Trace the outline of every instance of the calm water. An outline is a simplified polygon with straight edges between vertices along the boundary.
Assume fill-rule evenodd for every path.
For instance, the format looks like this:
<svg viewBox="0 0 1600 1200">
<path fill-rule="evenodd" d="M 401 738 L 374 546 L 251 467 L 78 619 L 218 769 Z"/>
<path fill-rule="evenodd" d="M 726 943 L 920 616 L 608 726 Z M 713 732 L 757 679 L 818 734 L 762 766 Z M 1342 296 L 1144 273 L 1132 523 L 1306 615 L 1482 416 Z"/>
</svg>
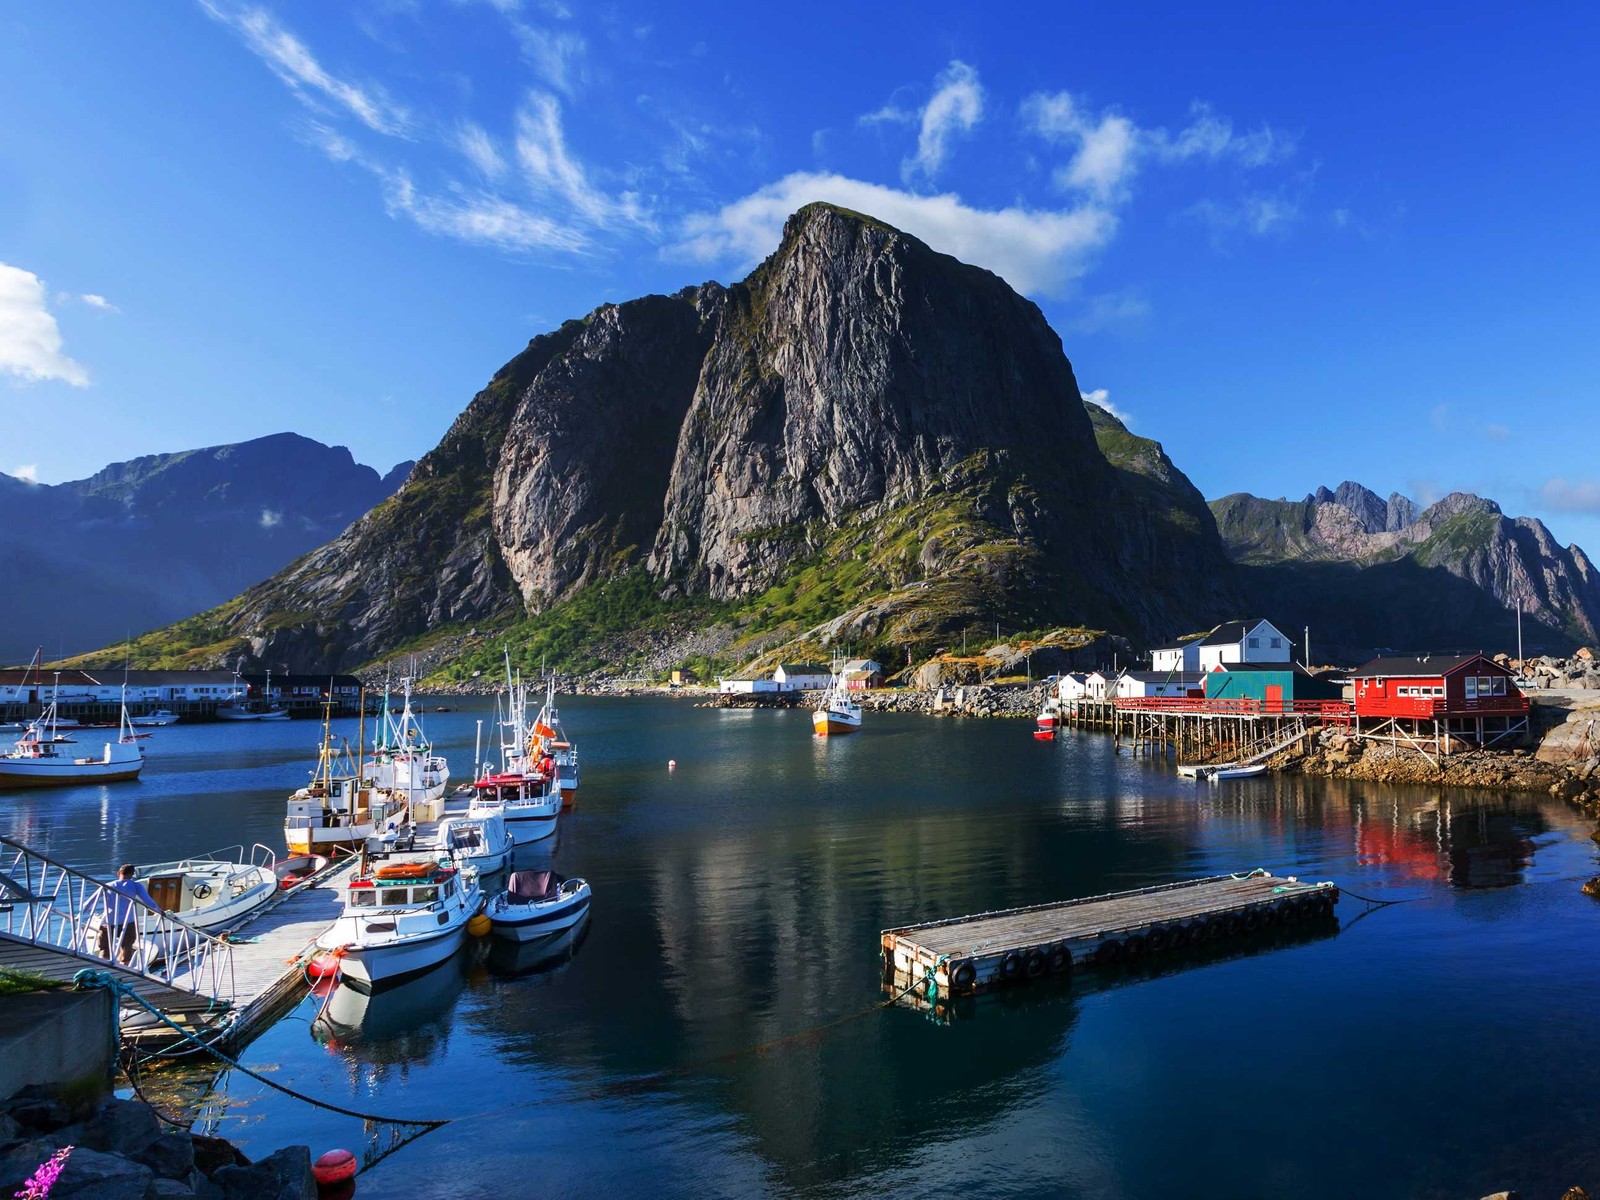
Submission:
<svg viewBox="0 0 1600 1200">
<path fill-rule="evenodd" d="M 1564 806 L 1539 799 L 1270 778 L 1199 788 L 1087 734 L 1037 744 L 1025 724 L 873 715 L 859 738 L 813 740 L 805 712 L 719 712 L 663 701 L 568 701 L 562 714 L 583 755 L 583 792 L 555 838 L 520 859 L 590 879 L 595 913 L 582 937 L 545 963 L 472 957 L 373 1001 L 339 992 L 321 1023 L 312 998 L 247 1049 L 244 1059 L 303 1091 L 376 1113 L 463 1119 L 389 1156 L 360 1183 L 411 1197 L 622 1194 L 1159 1197 L 1464 1197 L 1515 1185 L 1533 1196 L 1600 1179 L 1593 1092 L 1600 1051 L 1587 1029 L 1599 980 L 1600 907 L 1576 888 L 1596 867 L 1590 825 Z M 795 1038 L 879 1000 L 877 931 L 889 925 L 1259 866 L 1414 902 L 1370 913 L 1346 898 L 1339 932 L 1142 974 L 1095 978 L 981 999 L 947 1025 L 898 1007 Z M 67 861 L 99 870 L 245 841 L 280 846 L 282 798 L 314 762 L 317 725 L 180 726 L 157 732 L 141 783 L 0 797 L 0 829 Z M 296 1141 L 321 1149 L 371 1145 L 359 1121 L 315 1111 L 244 1078 L 221 1078 L 219 1130 L 260 1153 Z M 478 711 L 431 715 L 430 730 L 464 776 Z"/>
</svg>

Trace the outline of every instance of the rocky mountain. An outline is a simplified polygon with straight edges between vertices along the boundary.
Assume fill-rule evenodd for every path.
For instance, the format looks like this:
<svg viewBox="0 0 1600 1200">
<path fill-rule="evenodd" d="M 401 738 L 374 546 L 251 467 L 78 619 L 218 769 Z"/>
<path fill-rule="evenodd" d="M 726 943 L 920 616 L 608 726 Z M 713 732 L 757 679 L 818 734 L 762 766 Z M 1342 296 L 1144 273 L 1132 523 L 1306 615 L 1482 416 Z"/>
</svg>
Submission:
<svg viewBox="0 0 1600 1200">
<path fill-rule="evenodd" d="M 40 644 L 49 655 L 106 644 L 209 607 L 268 576 L 308 550 L 323 543 L 398 488 L 413 464 L 403 462 L 386 475 L 354 462 L 349 450 L 286 433 L 235 444 L 143 457 L 109 466 L 89 478 L 57 485 L 32 484 L 0 473 L 0 545 L 9 575 L 0 634 L 0 661 L 25 661 Z"/>
<path fill-rule="evenodd" d="M 692 602 L 698 619 L 724 622 L 742 637 L 931 649 L 971 622 L 1023 630 L 1075 624 L 1153 638 L 1204 626 L 1235 607 L 1229 568 L 1210 510 L 1156 444 L 1136 438 L 1105 411 L 1087 410 L 1060 341 L 1038 309 L 989 272 L 959 262 L 872 218 L 815 203 L 789 219 L 779 249 L 743 281 L 607 305 L 534 340 L 491 379 L 397 494 L 329 543 L 227 604 L 139 642 L 140 659 L 197 662 L 245 651 L 261 661 L 306 670 L 355 666 L 404 643 L 538 615 L 551 622 L 601 584 L 626 588 L 639 623 L 657 606 Z"/>
<path fill-rule="evenodd" d="M 1425 508 L 1398 493 L 1384 499 L 1358 484 L 1345 482 L 1332 492 L 1323 487 L 1299 501 L 1267 500 L 1238 492 L 1210 503 L 1231 558 L 1240 566 L 1240 582 L 1258 611 L 1285 614 L 1312 627 L 1314 641 L 1353 658 L 1380 645 L 1394 650 L 1515 650 L 1515 609 L 1520 601 L 1524 615 L 1524 642 L 1529 652 L 1563 652 L 1600 638 L 1600 576 L 1578 546 L 1561 547 L 1537 518 L 1508 518 L 1494 501 L 1456 492 Z"/>
</svg>

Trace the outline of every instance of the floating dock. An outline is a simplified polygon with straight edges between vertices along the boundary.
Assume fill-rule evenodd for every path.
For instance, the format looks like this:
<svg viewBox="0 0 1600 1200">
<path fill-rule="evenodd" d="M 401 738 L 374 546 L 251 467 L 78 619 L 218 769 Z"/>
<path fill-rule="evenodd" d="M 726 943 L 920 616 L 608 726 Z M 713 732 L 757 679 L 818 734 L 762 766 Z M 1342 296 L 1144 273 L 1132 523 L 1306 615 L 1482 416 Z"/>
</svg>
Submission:
<svg viewBox="0 0 1600 1200">
<path fill-rule="evenodd" d="M 885 990 L 903 991 L 922 983 L 928 993 L 961 996 L 1046 977 L 1069 975 L 1076 967 L 1129 962 L 1184 946 L 1245 935 L 1270 926 L 1331 919 L 1340 891 L 1332 882 L 1311 883 L 1258 870 L 1247 873 L 1222 875 L 1067 901 L 991 912 L 884 930 L 881 935 Z"/>
</svg>

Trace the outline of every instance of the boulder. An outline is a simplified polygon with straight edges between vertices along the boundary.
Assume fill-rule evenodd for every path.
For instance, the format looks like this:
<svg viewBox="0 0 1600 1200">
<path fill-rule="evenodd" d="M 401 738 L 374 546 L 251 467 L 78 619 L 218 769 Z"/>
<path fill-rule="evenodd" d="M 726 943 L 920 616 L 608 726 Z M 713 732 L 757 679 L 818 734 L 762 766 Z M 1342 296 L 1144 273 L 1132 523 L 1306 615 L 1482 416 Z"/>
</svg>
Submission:
<svg viewBox="0 0 1600 1200">
<path fill-rule="evenodd" d="M 1595 651 L 1591 648 L 1587 646 L 1582 646 L 1574 653 L 1574 658 L 1587 662 L 1595 660 L 1596 656 Z"/>
<path fill-rule="evenodd" d="M 145 1195 L 145 1200 L 193 1200 L 194 1194 L 186 1182 L 174 1179 L 156 1177 L 151 1180 Z"/>
<path fill-rule="evenodd" d="M 77 1146 L 101 1152 L 135 1158 L 161 1135 L 161 1124 L 150 1106 L 138 1100 L 110 1099 L 93 1116 L 77 1125 L 60 1131 L 61 1138 Z"/>
<path fill-rule="evenodd" d="M 48 1133 L 59 1130 L 71 1123 L 73 1116 L 71 1108 L 61 1100 L 45 1097 L 23 1094 L 20 1098 L 12 1100 L 4 1111 L 25 1130 Z"/>
<path fill-rule="evenodd" d="M 1582 889 L 1583 893 L 1592 897 L 1600 898 L 1600 875 L 1592 878 L 1583 885 Z"/>
<path fill-rule="evenodd" d="M 1588 1195 L 1585 1190 L 1578 1186 L 1573 1186 L 1563 1193 L 1561 1200 L 1589 1200 Z"/>
<path fill-rule="evenodd" d="M 196 1168 L 209 1177 L 220 1169 L 227 1166 L 244 1166 L 250 1164 L 250 1160 L 230 1142 L 222 1138 L 196 1134 L 191 1136 L 191 1140 Z"/>
<path fill-rule="evenodd" d="M 159 1178 L 177 1181 L 188 1181 L 196 1166 L 194 1142 L 188 1133 L 173 1131 L 158 1135 L 135 1156 L 139 1162 L 150 1167 Z M 191 1185 L 187 1190 L 193 1190 Z"/>
<path fill-rule="evenodd" d="M 225 1200 L 316 1200 L 317 1190 L 309 1148 L 304 1145 L 284 1148 L 249 1166 L 225 1166 L 215 1172 L 212 1181 L 222 1188 Z"/>
</svg>

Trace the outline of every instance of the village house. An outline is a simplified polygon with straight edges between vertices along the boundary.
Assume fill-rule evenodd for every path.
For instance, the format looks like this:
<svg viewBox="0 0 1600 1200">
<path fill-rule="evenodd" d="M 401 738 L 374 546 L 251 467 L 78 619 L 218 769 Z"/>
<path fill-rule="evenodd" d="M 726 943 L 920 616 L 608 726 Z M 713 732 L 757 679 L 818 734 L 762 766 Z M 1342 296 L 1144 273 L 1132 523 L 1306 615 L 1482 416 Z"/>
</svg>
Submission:
<svg viewBox="0 0 1600 1200">
<path fill-rule="evenodd" d="M 718 689 L 720 694 L 742 694 L 775 693 L 781 690 L 776 679 L 766 678 L 718 678 Z"/>
<path fill-rule="evenodd" d="M 1253 619 L 1228 622 L 1219 625 L 1198 642 L 1198 668 L 1208 672 L 1223 664 L 1258 662 L 1285 663 L 1292 661 L 1292 641 L 1268 621 Z"/>
<path fill-rule="evenodd" d="M 1117 699 L 1182 698 L 1200 697 L 1203 693 L 1204 676 L 1198 672 L 1154 671 L 1126 671 L 1115 681 L 1114 694 Z"/>
<path fill-rule="evenodd" d="M 1098 701 L 1103 701 L 1110 695 L 1114 694 L 1116 676 L 1108 674 L 1102 671 L 1095 671 L 1084 677 L 1085 695 L 1087 699 Z"/>
<path fill-rule="evenodd" d="M 1056 684 L 1056 698 L 1063 702 L 1084 699 L 1088 694 L 1087 676 L 1083 673 L 1068 673 L 1058 676 Z"/>
<path fill-rule="evenodd" d="M 1152 652 L 1151 670 L 1157 672 L 1179 672 L 1192 673 L 1200 671 L 1200 639 L 1197 638 L 1157 649 Z"/>
<path fill-rule="evenodd" d="M 1517 686 L 1510 670 L 1481 654 L 1380 657 L 1352 672 L 1354 715 L 1358 732 L 1440 744 L 1449 737 L 1487 746 L 1528 732 L 1529 703 Z"/>
<path fill-rule="evenodd" d="M 1293 662 L 1235 662 L 1222 664 L 1204 674 L 1204 696 L 1209 701 L 1244 701 L 1266 713 L 1294 712 L 1296 703 L 1342 700 L 1343 687 L 1329 679 L 1314 675 Z"/>
<path fill-rule="evenodd" d="M 773 678 L 781 691 L 811 690 L 826 689 L 831 683 L 831 672 L 827 667 L 811 664 L 780 664 L 774 672 Z"/>
</svg>

